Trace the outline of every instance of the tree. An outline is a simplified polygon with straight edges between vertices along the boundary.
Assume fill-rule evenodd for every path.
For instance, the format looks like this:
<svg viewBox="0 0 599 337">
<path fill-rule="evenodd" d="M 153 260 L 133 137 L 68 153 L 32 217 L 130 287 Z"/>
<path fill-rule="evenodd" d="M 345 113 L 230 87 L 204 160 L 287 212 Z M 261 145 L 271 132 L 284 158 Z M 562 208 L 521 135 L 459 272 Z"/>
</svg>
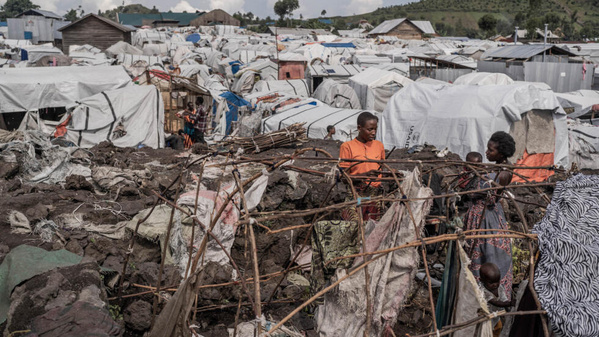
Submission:
<svg viewBox="0 0 599 337">
<path fill-rule="evenodd" d="M 303 16 L 300 12 L 300 20 L 303 20 Z"/>
<path fill-rule="evenodd" d="M 281 21 L 283 21 L 286 16 L 289 17 L 291 16 L 293 11 L 299 8 L 299 1 L 297 0 L 279 0 L 275 3 L 274 8 L 274 12 L 279 16 Z M 288 24 L 289 26 L 289 21 Z"/>
<path fill-rule="evenodd" d="M 321 12 L 321 16 L 325 16 L 327 12 L 324 8 Z"/>
<path fill-rule="evenodd" d="M 493 32 L 496 28 L 498 21 L 493 15 L 489 14 L 485 14 L 485 15 L 481 17 L 478 21 L 478 25 L 480 29 L 481 29 L 489 34 Z"/>
<path fill-rule="evenodd" d="M 19 14 L 28 10 L 33 9 L 38 9 L 41 7 L 32 3 L 31 0 L 7 0 L 5 4 L 0 7 L 0 19 L 13 18 Z"/>
<path fill-rule="evenodd" d="M 73 22 L 79 19 L 78 14 L 77 16 L 77 12 L 75 9 L 71 9 L 64 15 L 64 19 L 67 21 L 69 21 Z"/>
</svg>

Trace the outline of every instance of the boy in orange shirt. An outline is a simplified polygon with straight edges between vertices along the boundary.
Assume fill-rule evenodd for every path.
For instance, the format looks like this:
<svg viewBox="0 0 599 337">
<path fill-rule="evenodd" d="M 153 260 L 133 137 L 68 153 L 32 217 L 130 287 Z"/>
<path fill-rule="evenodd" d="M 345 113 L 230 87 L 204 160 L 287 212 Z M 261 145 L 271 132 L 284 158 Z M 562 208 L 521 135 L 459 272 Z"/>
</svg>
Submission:
<svg viewBox="0 0 599 337">
<path fill-rule="evenodd" d="M 358 128 L 358 136 L 353 140 L 343 143 L 340 148 L 340 159 L 385 160 L 385 152 L 383 144 L 379 141 L 375 140 L 378 123 L 378 118 L 370 112 L 364 112 L 359 115 L 357 120 Z M 381 176 L 375 172 L 380 170 L 380 163 L 372 162 L 347 162 L 341 161 L 339 166 L 347 170 L 349 175 L 374 175 Z M 381 182 L 376 180 L 368 180 L 356 185 L 357 192 L 363 197 L 370 197 L 379 194 L 381 189 Z M 374 203 L 370 203 L 362 206 L 362 214 L 364 220 L 380 218 L 381 206 Z M 342 213 L 342 217 L 347 220 L 357 220 L 355 207 L 353 207 Z"/>
</svg>

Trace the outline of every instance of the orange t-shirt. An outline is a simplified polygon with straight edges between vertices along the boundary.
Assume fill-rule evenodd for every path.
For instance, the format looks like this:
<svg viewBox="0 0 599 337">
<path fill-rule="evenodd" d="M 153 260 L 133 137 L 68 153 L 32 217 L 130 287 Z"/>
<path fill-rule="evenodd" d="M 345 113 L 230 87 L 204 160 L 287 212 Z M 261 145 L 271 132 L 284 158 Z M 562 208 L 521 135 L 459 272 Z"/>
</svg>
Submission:
<svg viewBox="0 0 599 337">
<path fill-rule="evenodd" d="M 344 159 L 379 160 L 385 160 L 385 152 L 383 144 L 379 141 L 375 140 L 365 143 L 363 143 L 356 139 L 341 144 L 339 158 Z M 338 165 L 344 168 L 351 167 L 348 173 L 351 175 L 359 175 L 374 170 L 379 170 L 381 164 L 373 162 L 365 162 L 357 164 L 354 162 L 342 162 Z M 373 181 L 369 184 L 374 187 L 380 186 L 380 181 Z"/>
</svg>

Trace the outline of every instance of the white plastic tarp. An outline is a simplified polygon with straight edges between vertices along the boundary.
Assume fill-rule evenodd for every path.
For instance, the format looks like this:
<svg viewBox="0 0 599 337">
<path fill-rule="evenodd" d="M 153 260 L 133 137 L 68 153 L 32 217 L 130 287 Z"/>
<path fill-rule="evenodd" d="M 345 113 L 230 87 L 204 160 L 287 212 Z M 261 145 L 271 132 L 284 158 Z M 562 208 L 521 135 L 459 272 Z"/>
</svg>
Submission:
<svg viewBox="0 0 599 337">
<path fill-rule="evenodd" d="M 572 118 L 578 118 L 587 114 L 591 112 L 594 105 L 596 106 L 599 105 L 599 91 L 589 90 L 579 90 L 574 92 L 566 93 L 555 93 L 560 103 L 564 109 L 571 108 L 575 110 L 567 115 Z"/>
<path fill-rule="evenodd" d="M 105 53 L 110 56 L 115 56 L 121 54 L 140 55 L 144 54 L 142 50 L 135 47 L 124 41 L 119 41 L 105 50 Z"/>
<path fill-rule="evenodd" d="M 492 85 L 481 86 L 469 85 L 430 85 L 417 82 L 406 87 L 392 97 L 383 113 L 378 135 L 386 147 L 395 146 L 409 148 L 415 145 L 430 144 L 442 149 L 446 147 L 463 158 L 471 151 L 485 153 L 487 142 L 495 131 L 509 132 L 511 124 L 522 119 L 522 114 L 534 110 L 552 111 L 555 130 L 555 141 L 554 164 L 568 166 L 568 140 L 566 116 L 555 95 L 551 90 L 543 90 L 532 84 Z"/>
<path fill-rule="evenodd" d="M 265 133 L 283 129 L 295 123 L 305 123 L 308 138 L 317 139 L 323 139 L 327 134 L 326 126 L 331 125 L 336 127 L 336 132 L 333 136 L 333 140 L 345 141 L 349 141 L 357 136 L 357 117 L 364 110 L 336 108 L 325 105 L 317 105 L 308 104 L 273 115 L 262 120 L 262 132 Z"/>
<path fill-rule="evenodd" d="M 140 86 L 136 85 L 120 89 L 108 91 L 80 100 L 76 105 L 68 107 L 72 118 L 68 126 L 65 138 L 81 147 L 88 148 L 108 139 L 115 145 L 121 147 L 129 147 L 141 145 L 156 148 L 164 148 L 164 105 L 161 94 L 155 86 L 151 85 Z"/>
<path fill-rule="evenodd" d="M 473 72 L 472 73 L 466 74 L 459 77 L 454 81 L 454 84 L 459 85 L 506 85 L 513 84 L 515 81 L 508 76 L 502 73 Z"/>
<path fill-rule="evenodd" d="M 363 109 L 368 109 L 382 112 L 392 96 L 406 86 L 413 82 L 413 81 L 397 73 L 374 68 L 369 68 L 364 71 L 349 78 L 349 85 L 353 88 L 360 99 L 361 103 Z"/>
<path fill-rule="evenodd" d="M 94 67 L 47 67 L 25 68 L 0 68 L 0 113 L 34 110 L 50 107 L 64 107 L 71 103 L 104 91 L 125 87 L 133 84 L 131 79 L 122 66 L 98 66 Z"/>
<path fill-rule="evenodd" d="M 360 101 L 356 93 L 349 85 L 340 83 L 331 79 L 327 79 L 318 86 L 313 95 L 314 98 L 323 102 L 330 106 L 338 108 L 357 109 L 361 109 Z"/>
<path fill-rule="evenodd" d="M 276 92 L 287 93 L 293 95 L 305 97 L 310 97 L 310 91 L 306 80 L 299 79 L 295 80 L 288 80 L 266 81 L 262 80 L 257 82 L 254 86 L 253 92 Z"/>
</svg>

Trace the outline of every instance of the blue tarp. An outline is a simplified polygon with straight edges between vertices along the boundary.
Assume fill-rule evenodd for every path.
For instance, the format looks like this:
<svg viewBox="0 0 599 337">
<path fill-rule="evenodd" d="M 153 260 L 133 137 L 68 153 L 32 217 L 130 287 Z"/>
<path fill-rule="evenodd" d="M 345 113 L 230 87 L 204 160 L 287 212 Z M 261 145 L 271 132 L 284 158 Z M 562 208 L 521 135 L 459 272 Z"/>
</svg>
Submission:
<svg viewBox="0 0 599 337">
<path fill-rule="evenodd" d="M 226 135 L 230 134 L 231 128 L 231 121 L 238 121 L 238 108 L 242 106 L 247 106 L 251 104 L 239 96 L 238 96 L 231 92 L 225 92 L 218 96 L 224 97 L 227 101 L 229 111 L 226 114 Z M 216 104 L 213 107 L 213 114 L 216 115 Z"/>
<path fill-rule="evenodd" d="M 346 48 L 355 48 L 355 45 L 352 43 L 322 43 L 321 45 L 325 47 Z"/>
<path fill-rule="evenodd" d="M 187 36 L 186 41 L 194 43 L 194 44 L 199 42 L 201 39 L 201 38 L 200 34 L 196 33 L 194 33 Z"/>
<path fill-rule="evenodd" d="M 228 64 L 231 65 L 232 73 L 235 74 L 240 70 L 240 67 L 244 64 L 239 61 L 233 61 Z"/>
<path fill-rule="evenodd" d="M 332 25 L 333 23 L 334 22 L 330 19 L 318 19 L 319 22 L 326 24 Z"/>
</svg>

